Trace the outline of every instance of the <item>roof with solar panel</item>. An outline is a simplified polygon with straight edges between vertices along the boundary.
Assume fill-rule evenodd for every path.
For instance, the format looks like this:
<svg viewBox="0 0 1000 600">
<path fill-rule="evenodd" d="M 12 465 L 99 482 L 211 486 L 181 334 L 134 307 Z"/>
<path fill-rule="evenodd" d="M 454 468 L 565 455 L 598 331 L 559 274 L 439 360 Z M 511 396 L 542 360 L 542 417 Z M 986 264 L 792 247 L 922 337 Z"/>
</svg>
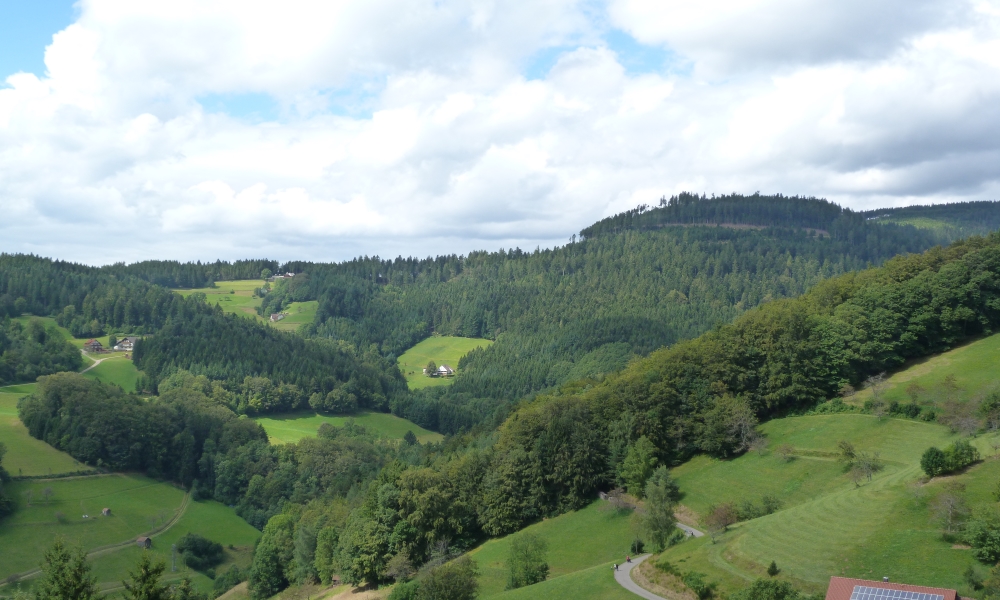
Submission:
<svg viewBox="0 0 1000 600">
<path fill-rule="evenodd" d="M 826 600 L 958 600 L 957 591 L 953 589 L 936 588 L 891 582 L 886 578 L 882 581 L 875 581 L 837 577 L 831 577 L 830 582 L 826 596 Z"/>
</svg>

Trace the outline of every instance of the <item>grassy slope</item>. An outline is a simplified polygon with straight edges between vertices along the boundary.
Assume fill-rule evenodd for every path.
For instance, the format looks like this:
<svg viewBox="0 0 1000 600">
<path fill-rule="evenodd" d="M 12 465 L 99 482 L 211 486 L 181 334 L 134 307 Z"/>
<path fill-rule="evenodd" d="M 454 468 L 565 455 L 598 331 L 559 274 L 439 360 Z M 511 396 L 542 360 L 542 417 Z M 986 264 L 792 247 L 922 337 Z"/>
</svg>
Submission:
<svg viewBox="0 0 1000 600">
<path fill-rule="evenodd" d="M 17 403 L 24 393 L 6 393 L 6 390 L 23 389 L 28 386 L 15 386 L 0 389 L 0 441 L 7 446 L 7 453 L 3 460 L 3 465 L 12 476 L 29 476 L 57 474 L 85 470 L 90 467 L 79 463 L 67 454 L 54 449 L 43 441 L 32 438 L 17 416 Z"/>
<path fill-rule="evenodd" d="M 939 404 L 945 400 L 946 392 L 943 383 L 949 375 L 954 376 L 958 389 L 958 398 L 970 399 L 1000 386 L 1000 376 L 997 369 L 1000 364 L 1000 333 L 959 347 L 944 353 L 916 361 L 888 377 L 883 395 L 886 401 L 911 402 L 911 397 L 905 390 L 914 383 L 925 390 L 918 395 L 918 402 L 923 405 Z M 861 404 L 870 397 L 870 390 L 860 390 L 853 399 Z"/>
<path fill-rule="evenodd" d="M 120 386 L 127 392 L 135 391 L 139 372 L 132 361 L 119 355 L 107 358 L 93 368 L 84 373 L 85 377 L 105 383 L 112 383 Z"/>
<path fill-rule="evenodd" d="M 940 425 L 895 419 L 879 421 L 867 415 L 825 415 L 775 420 L 763 425 L 772 445 L 789 443 L 802 455 L 785 464 L 769 453 L 745 455 L 727 462 L 699 458 L 675 469 L 687 505 L 699 511 L 712 503 L 758 497 L 765 492 L 776 495 L 786 503 L 783 511 L 738 525 L 713 544 L 708 538 L 686 542 L 665 553 L 683 569 L 701 571 L 731 590 L 762 574 L 772 559 L 782 568 L 782 576 L 811 591 L 823 590 L 831 574 L 868 578 L 891 576 L 893 580 L 960 589 L 964 586 L 960 572 L 974 562 L 967 551 L 953 549 L 933 523 L 929 503 L 941 489 L 938 480 L 920 487 L 919 457 L 928 446 L 945 444 L 955 437 Z M 879 451 L 886 460 L 886 469 L 857 489 L 831 457 L 839 440 L 848 439 L 860 450 Z M 1000 462 L 989 460 L 960 477 L 969 481 L 970 489 L 984 488 L 977 496 L 987 496 L 982 479 L 996 480 Z M 984 449 L 988 442 L 981 438 L 976 444 Z"/>
<path fill-rule="evenodd" d="M 264 427 L 273 443 L 291 443 L 307 436 L 315 436 L 321 424 L 327 422 L 337 426 L 343 426 L 348 419 L 352 419 L 356 422 L 387 438 L 401 439 L 407 431 L 413 431 L 419 442 L 439 442 L 444 438 L 441 434 L 429 431 L 405 419 L 389 414 L 373 412 L 363 412 L 350 417 L 342 417 L 317 414 L 309 411 L 290 414 L 255 418 Z"/>
<path fill-rule="evenodd" d="M 7 554 L 0 563 L 0 577 L 37 567 L 44 552 L 57 536 L 62 536 L 69 542 L 90 549 L 127 540 L 152 529 L 170 519 L 181 505 L 184 492 L 170 485 L 141 476 L 129 475 L 110 475 L 48 480 L 16 481 L 8 484 L 8 490 L 18 504 L 15 513 L 0 522 L 0 549 L 18 548 L 18 552 Z M 47 503 L 43 498 L 42 491 L 50 487 L 54 494 Z M 100 516 L 103 507 L 112 508 L 112 517 Z M 66 522 L 60 524 L 55 517 L 56 512 L 64 513 Z M 28 506 L 26 492 L 33 491 L 32 505 Z M 91 515 L 89 519 L 82 519 L 83 514 Z"/>
<path fill-rule="evenodd" d="M 270 323 L 269 319 L 259 316 L 256 311 L 263 299 L 253 297 L 254 290 L 262 286 L 264 282 L 258 279 L 253 280 L 219 281 L 214 288 L 184 289 L 173 290 L 185 297 L 197 291 L 206 294 L 209 304 L 219 304 L 225 312 L 238 314 L 251 317 L 260 322 Z M 278 329 L 288 331 L 295 331 L 300 325 L 313 322 L 318 306 L 318 301 L 292 303 L 286 310 L 289 316 L 273 325 Z"/>
<path fill-rule="evenodd" d="M 493 341 L 484 339 L 446 336 L 433 336 L 420 342 L 405 352 L 397 361 L 400 369 L 406 378 L 410 389 L 418 389 L 426 387 L 451 384 L 452 378 L 432 378 L 422 375 L 422 370 L 432 359 L 437 365 L 446 364 L 457 370 L 459 360 L 472 349 L 490 345 Z"/>
<path fill-rule="evenodd" d="M 171 546 L 187 533 L 194 532 L 225 545 L 225 560 L 215 571 L 222 573 L 234 563 L 243 567 L 248 566 L 252 558 L 253 545 L 261 533 L 236 515 L 232 509 L 213 501 L 191 502 L 178 522 L 166 531 L 153 537 L 152 552 L 155 558 L 163 559 L 169 568 L 164 580 L 172 580 L 190 577 L 197 587 L 207 591 L 213 583 L 206 575 L 190 569 L 177 559 L 177 573 L 170 572 L 171 556 Z M 138 547 L 131 547 L 93 558 L 92 565 L 94 574 L 105 587 L 116 585 L 134 565 L 141 551 Z"/>
<path fill-rule="evenodd" d="M 610 511 L 607 503 L 599 501 L 581 510 L 547 519 L 524 530 L 539 536 L 548 542 L 548 562 L 550 566 L 550 579 L 608 563 L 606 578 L 614 584 L 610 566 L 612 561 L 623 561 L 633 537 L 629 515 Z M 469 554 L 477 563 L 480 571 L 481 597 L 487 597 L 503 593 L 506 581 L 504 566 L 511 536 L 488 541 Z"/>
<path fill-rule="evenodd" d="M 540 598 L 576 600 L 634 600 L 638 597 L 620 586 L 614 579 L 611 562 L 583 569 L 567 575 L 551 578 L 538 584 L 492 596 L 498 600 L 532 600 Z"/>
</svg>

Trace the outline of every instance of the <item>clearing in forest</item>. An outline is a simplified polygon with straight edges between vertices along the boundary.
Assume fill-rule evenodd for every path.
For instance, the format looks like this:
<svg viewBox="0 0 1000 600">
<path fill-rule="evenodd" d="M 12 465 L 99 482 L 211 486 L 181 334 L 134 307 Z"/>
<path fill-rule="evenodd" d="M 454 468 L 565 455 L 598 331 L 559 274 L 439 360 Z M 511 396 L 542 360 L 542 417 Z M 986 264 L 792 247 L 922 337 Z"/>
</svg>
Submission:
<svg viewBox="0 0 1000 600">
<path fill-rule="evenodd" d="M 343 426 L 349 419 L 371 430 L 377 435 L 392 439 L 402 439 L 407 431 L 412 431 L 420 443 L 438 442 L 444 439 L 442 435 L 425 429 L 408 420 L 388 413 L 368 412 L 360 412 L 354 415 L 339 416 L 323 415 L 310 411 L 302 411 L 294 413 L 256 417 L 255 420 L 264 427 L 272 443 L 293 443 L 304 437 L 315 436 L 320 426 L 325 422 L 337 426 Z"/>
<path fill-rule="evenodd" d="M 209 304 L 218 304 L 224 312 L 248 316 L 260 322 L 269 323 L 277 329 L 285 331 L 296 331 L 300 325 L 310 323 L 314 320 L 318 305 L 318 301 L 293 302 L 283 312 L 286 316 L 279 321 L 271 322 L 268 316 L 257 315 L 257 310 L 263 299 L 254 295 L 256 289 L 264 286 L 264 281 L 258 279 L 248 280 L 224 281 L 216 282 L 215 287 L 191 289 L 174 289 L 173 291 L 185 297 L 195 293 L 204 293 Z"/>
<path fill-rule="evenodd" d="M 426 387 L 451 384 L 452 378 L 445 377 L 429 377 L 423 374 L 423 370 L 431 360 L 438 366 L 445 364 L 457 370 L 460 359 L 475 348 L 487 347 L 494 342 L 488 339 L 447 336 L 432 336 L 416 344 L 399 357 L 397 362 L 401 372 L 405 375 L 409 389 L 418 389 Z"/>
</svg>

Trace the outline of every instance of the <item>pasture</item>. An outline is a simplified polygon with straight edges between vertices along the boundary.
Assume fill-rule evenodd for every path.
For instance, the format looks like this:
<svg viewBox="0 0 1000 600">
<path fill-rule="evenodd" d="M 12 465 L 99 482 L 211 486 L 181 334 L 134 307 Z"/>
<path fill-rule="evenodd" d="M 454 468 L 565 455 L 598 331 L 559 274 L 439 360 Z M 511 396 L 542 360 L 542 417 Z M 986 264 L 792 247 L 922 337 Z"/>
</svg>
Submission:
<svg viewBox="0 0 1000 600">
<path fill-rule="evenodd" d="M 997 375 L 997 366 L 1000 362 L 1000 334 L 994 334 L 934 356 L 912 362 L 901 369 L 887 376 L 882 397 L 887 402 L 897 401 L 901 403 L 911 402 L 915 399 L 918 404 L 925 406 L 935 405 L 939 406 L 950 398 L 960 401 L 965 401 L 979 397 L 995 389 L 1000 389 L 1000 380 Z M 851 403 L 862 403 L 871 397 L 871 390 L 861 390 L 851 399 Z"/>
<path fill-rule="evenodd" d="M 3 466 L 13 476 L 28 476 L 51 475 L 86 470 L 90 468 L 78 462 L 67 454 L 53 448 L 44 442 L 31 437 L 17 416 L 17 403 L 24 393 L 10 393 L 6 390 L 22 389 L 28 386 L 13 386 L 0 389 L 0 441 L 6 445 L 8 451 L 3 459 Z"/>
<path fill-rule="evenodd" d="M 293 302 L 285 310 L 287 317 L 275 323 L 271 323 L 269 319 L 256 314 L 257 309 L 262 303 L 262 299 L 254 296 L 254 290 L 263 286 L 265 281 L 258 279 L 251 280 L 218 281 L 215 287 L 192 289 L 174 289 L 173 291 L 185 297 L 195 293 L 204 293 L 209 304 L 218 304 L 224 312 L 247 316 L 264 323 L 269 323 L 277 329 L 285 331 L 295 331 L 303 324 L 312 323 L 319 305 L 317 301 Z"/>
<path fill-rule="evenodd" d="M 514 590 L 506 591 L 489 597 L 498 600 L 532 600 L 539 598 L 566 600 L 634 600 L 639 597 L 623 588 L 614 580 L 612 569 L 612 561 L 604 564 L 597 565 L 564 575 L 551 577 L 544 582 Z M 482 597 L 487 597 L 484 593 Z"/>
<path fill-rule="evenodd" d="M 940 527 L 935 524 L 930 506 L 944 482 L 921 483 L 920 456 L 930 445 L 943 446 L 958 438 L 943 426 L 904 419 L 882 419 L 856 414 L 780 418 L 761 425 L 772 448 L 761 454 L 749 453 L 729 461 L 698 457 L 672 470 L 682 490 L 682 504 L 703 515 L 711 504 L 759 499 L 762 494 L 772 494 L 784 502 L 781 511 L 733 526 L 713 543 L 710 537 L 686 541 L 663 554 L 680 569 L 702 572 L 729 592 L 764 574 L 768 564 L 774 559 L 785 578 L 808 592 L 824 590 L 830 575 L 866 578 L 890 577 L 896 581 L 959 589 L 961 594 L 971 593 L 960 574 L 975 561 L 967 550 L 956 549 L 942 538 Z M 859 451 L 880 452 L 886 466 L 869 481 L 855 485 L 835 457 L 838 440 L 850 440 Z M 969 503 L 985 502 L 1000 472 L 1000 461 L 990 459 L 953 478 L 967 483 Z M 792 458 L 787 462 L 774 455 L 773 449 L 783 443 L 794 447 Z M 991 439 L 981 438 L 975 441 L 983 452 Z"/>
<path fill-rule="evenodd" d="M 434 378 L 423 375 L 422 370 L 432 359 L 438 366 L 446 364 L 457 370 L 460 359 L 467 353 L 476 348 L 489 346 L 493 342 L 487 339 L 446 336 L 432 336 L 420 342 L 405 352 L 397 361 L 398 366 L 406 378 L 409 389 L 417 389 L 434 386 L 447 385 L 451 383 L 452 378 Z"/>
<path fill-rule="evenodd" d="M 163 526 L 178 514 L 185 496 L 183 491 L 171 485 L 140 476 L 115 474 L 56 479 L 12 481 L 6 488 L 17 504 L 15 512 L 0 522 L 0 548 L 18 548 L 16 553 L 5 553 L 4 560 L 0 561 L 0 578 L 34 569 L 40 564 L 44 552 L 58 535 L 64 537 L 68 543 L 79 545 L 88 550 L 132 540 L 137 536 Z M 111 516 L 101 516 L 104 507 L 111 508 Z"/>
<path fill-rule="evenodd" d="M 582 589 L 605 578 L 616 587 L 610 567 L 611 563 L 623 561 L 635 536 L 630 525 L 631 514 L 614 511 L 606 501 L 596 501 L 585 508 L 536 523 L 523 530 L 537 535 L 547 542 L 551 580 L 563 579 L 552 591 L 553 595 L 558 590 Z M 510 540 L 516 534 L 488 541 L 470 553 L 470 557 L 477 562 L 480 573 L 481 597 L 487 598 L 504 592 L 507 574 L 505 566 Z M 582 575 L 583 583 L 574 579 L 565 579 L 570 574 L 601 565 L 593 574 Z M 542 593 L 542 586 L 550 586 L 551 581 L 531 587 L 538 595 L 522 597 L 562 597 Z M 592 599 L 605 596 L 585 596 Z"/>
<path fill-rule="evenodd" d="M 153 536 L 151 552 L 155 559 L 163 559 L 169 567 L 164 579 L 170 582 L 189 577 L 196 586 L 205 591 L 211 589 L 212 581 L 206 574 L 188 568 L 178 556 L 176 572 L 170 572 L 171 556 L 171 546 L 187 533 L 193 532 L 220 543 L 225 547 L 225 561 L 216 568 L 216 572 L 225 572 L 233 563 L 245 568 L 252 560 L 253 546 L 261 534 L 245 521 L 236 515 L 234 510 L 214 501 L 190 501 L 179 519 L 166 530 Z M 119 586 L 129 569 L 133 568 L 141 552 L 139 548 L 133 545 L 93 557 L 91 561 L 93 572 L 104 589 L 113 589 Z"/>
<path fill-rule="evenodd" d="M 362 412 L 349 416 L 322 415 L 311 411 L 302 411 L 283 415 L 271 415 L 254 419 L 264 427 L 272 443 L 293 443 L 304 437 L 315 436 L 320 426 L 325 422 L 340 427 L 350 420 L 371 430 L 378 435 L 391 439 L 402 439 L 407 431 L 412 431 L 421 443 L 443 441 L 443 435 L 425 429 L 407 420 L 388 413 Z"/>
<path fill-rule="evenodd" d="M 103 360 L 97 365 L 82 373 L 85 377 L 105 383 L 115 384 L 121 387 L 127 392 L 135 391 L 139 372 L 132 361 L 124 358 L 121 353 L 106 355 L 100 355 Z"/>
</svg>

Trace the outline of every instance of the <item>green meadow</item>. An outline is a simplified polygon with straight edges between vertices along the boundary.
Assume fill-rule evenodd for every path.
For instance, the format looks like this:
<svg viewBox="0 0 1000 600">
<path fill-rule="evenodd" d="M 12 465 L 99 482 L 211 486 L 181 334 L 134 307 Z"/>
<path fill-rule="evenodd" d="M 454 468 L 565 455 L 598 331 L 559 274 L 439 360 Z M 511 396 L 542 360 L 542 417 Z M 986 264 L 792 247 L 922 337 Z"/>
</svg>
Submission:
<svg viewBox="0 0 1000 600">
<path fill-rule="evenodd" d="M 614 579 L 611 561 L 564 575 L 552 577 L 541 583 L 501 593 L 492 597 L 498 600 L 533 600 L 538 598 L 576 600 L 635 600 L 637 596 L 621 587 Z"/>
<path fill-rule="evenodd" d="M 887 377 L 883 397 L 886 401 L 911 402 L 915 393 L 918 404 L 923 405 L 941 405 L 950 395 L 960 400 L 973 399 L 995 389 L 1000 389 L 1000 333 L 964 345 L 943 353 L 913 362 Z M 865 388 L 855 395 L 853 401 L 861 404 L 871 397 L 871 391 Z"/>
<path fill-rule="evenodd" d="M 269 323 L 277 329 L 287 331 L 296 331 L 301 325 L 310 323 L 314 320 L 318 305 L 318 301 L 299 302 L 292 302 L 285 311 L 288 315 L 284 319 L 272 324 L 268 318 L 257 315 L 257 308 L 262 304 L 262 299 L 254 296 L 254 290 L 263 286 L 264 281 L 259 279 L 252 280 L 218 281 L 215 287 L 192 289 L 173 289 L 177 293 L 185 297 L 197 292 L 205 294 L 209 304 L 218 304 L 224 312 L 248 316 L 262 322 Z"/>
<path fill-rule="evenodd" d="M 609 503 L 597 501 L 582 509 L 545 520 L 528 527 L 523 531 L 535 534 L 547 542 L 550 579 L 554 579 L 601 565 L 594 575 L 597 579 L 607 578 L 616 588 L 610 568 L 611 562 L 623 562 L 634 536 L 630 524 L 631 515 L 612 510 Z M 510 538 L 520 534 L 513 535 L 488 541 L 470 553 L 470 557 L 476 561 L 480 574 L 481 597 L 485 598 L 501 594 L 505 591 L 506 577 L 505 564 L 509 550 Z M 569 589 L 566 578 L 563 583 L 564 587 L 555 589 Z M 533 597 L 556 597 L 544 594 Z M 531 589 L 551 583 L 546 582 Z M 600 576 L 602 570 L 608 571 Z"/>
<path fill-rule="evenodd" d="M 6 445 L 7 452 L 3 460 L 3 466 L 13 476 L 28 476 L 51 475 L 89 470 L 89 467 L 78 462 L 67 454 L 53 448 L 44 442 L 31 437 L 17 416 L 17 402 L 25 393 L 10 393 L 9 390 L 23 390 L 36 384 L 0 388 L 0 441 Z"/>
<path fill-rule="evenodd" d="M 309 411 L 255 418 L 266 430 L 272 443 L 293 443 L 304 437 L 315 436 L 320 426 L 325 422 L 337 426 L 343 426 L 349 419 L 384 437 L 392 439 L 402 439 L 407 431 L 412 431 L 420 443 L 438 442 L 444 439 L 442 435 L 422 428 L 407 420 L 391 414 L 374 412 L 363 412 L 350 416 L 340 416 L 322 415 Z"/>
<path fill-rule="evenodd" d="M 7 485 L 7 491 L 15 500 L 17 507 L 14 513 L 0 522 L 0 548 L 17 548 L 18 552 L 5 557 L 0 563 L 0 578 L 34 569 L 38 566 L 44 552 L 59 535 L 72 544 L 79 545 L 88 550 L 127 541 L 165 524 L 177 515 L 185 496 L 183 491 L 170 485 L 141 476 L 116 474 L 39 480 L 15 480 Z M 102 508 L 111 508 L 111 516 L 101 516 Z"/>
<path fill-rule="evenodd" d="M 717 460 L 699 457 L 674 469 L 686 507 L 702 515 L 712 503 L 758 499 L 766 493 L 778 497 L 784 504 L 779 512 L 734 526 L 713 543 L 710 537 L 686 541 L 663 554 L 683 570 L 701 571 L 729 592 L 764 574 L 768 563 L 775 560 L 785 578 L 812 592 L 824 590 L 831 574 L 863 578 L 890 576 L 893 580 L 969 591 L 960 574 L 975 561 L 967 550 L 954 549 L 934 523 L 929 504 L 941 489 L 942 482 L 920 483 L 919 457 L 928 446 L 942 446 L 957 438 L 941 425 L 902 419 L 877 419 L 869 415 L 843 414 L 796 417 L 774 420 L 761 426 L 773 448 L 784 443 L 794 447 L 793 458 L 786 462 L 769 451 L 747 454 L 731 460 Z M 836 459 L 836 443 L 841 440 L 851 441 L 858 450 L 881 453 L 886 468 L 857 487 Z M 989 459 L 956 478 L 968 483 L 971 503 L 985 500 L 1000 471 L 1000 462 Z M 984 451 L 989 440 L 981 438 L 975 442 Z"/>
<path fill-rule="evenodd" d="M 423 375 L 423 369 L 432 359 L 438 366 L 446 364 L 457 370 L 460 359 L 473 349 L 491 345 L 492 341 L 487 339 L 446 336 L 432 336 L 420 342 L 405 352 L 397 361 L 399 368 L 406 378 L 409 388 L 412 389 L 451 384 L 452 378 L 434 378 Z"/>
<path fill-rule="evenodd" d="M 151 551 L 155 559 L 161 559 L 169 566 L 164 581 L 175 581 L 185 578 L 191 578 L 196 587 L 206 591 L 212 587 L 212 581 L 206 574 L 190 569 L 178 558 L 176 563 L 177 571 L 171 573 L 171 546 L 187 533 L 195 533 L 222 544 L 225 548 L 225 561 L 215 569 L 217 573 L 224 572 L 234 564 L 244 567 L 248 566 L 252 559 L 253 546 L 261 533 L 235 514 L 234 510 L 214 501 L 190 501 L 179 520 L 166 530 L 153 536 Z M 133 568 L 142 550 L 134 545 L 95 556 L 91 560 L 93 572 L 104 590 L 117 588 L 129 569 Z"/>
<path fill-rule="evenodd" d="M 127 392 L 135 391 L 139 372 L 132 361 L 120 354 L 116 355 L 101 355 L 104 359 L 98 364 L 83 373 L 85 377 L 105 383 L 115 384 L 121 387 Z"/>
</svg>

